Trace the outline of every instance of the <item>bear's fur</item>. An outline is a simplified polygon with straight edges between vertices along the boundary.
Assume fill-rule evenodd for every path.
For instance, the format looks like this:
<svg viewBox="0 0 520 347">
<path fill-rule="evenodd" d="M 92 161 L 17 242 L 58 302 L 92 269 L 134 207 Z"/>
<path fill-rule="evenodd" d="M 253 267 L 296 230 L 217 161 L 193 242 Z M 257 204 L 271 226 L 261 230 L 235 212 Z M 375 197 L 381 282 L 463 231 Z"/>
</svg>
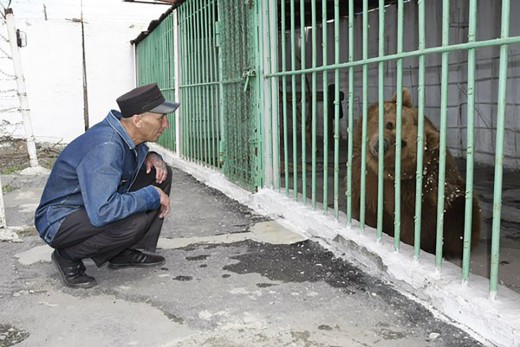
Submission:
<svg viewBox="0 0 520 347">
<path fill-rule="evenodd" d="M 401 195 L 401 241 L 413 246 L 414 238 L 415 193 L 416 187 L 416 165 L 418 118 L 417 109 L 413 106 L 410 93 L 407 89 L 403 89 L 402 112 Z M 423 194 L 421 220 L 421 249 L 435 254 L 436 244 L 437 207 L 438 191 L 439 132 L 430 120 L 424 117 L 424 143 L 425 147 L 423 159 Z M 465 181 L 461 178 L 452 155 L 447 150 L 446 157 L 446 170 L 443 233 L 443 254 L 448 257 L 461 257 L 463 249 L 464 217 L 465 213 Z M 395 94 L 393 100 L 384 102 L 384 137 L 386 144 L 384 155 L 384 178 L 383 231 L 391 236 L 394 236 L 394 219 L 395 197 L 394 179 L 395 171 L 395 149 L 396 99 Z M 378 173 L 378 131 L 379 105 L 374 103 L 368 110 L 366 164 L 365 223 L 373 227 L 377 227 Z M 352 167 L 352 217 L 359 220 L 360 214 L 360 182 L 361 162 L 362 122 L 360 118 L 354 130 L 354 143 Z M 471 245 L 475 246 L 479 243 L 481 220 L 478 199 L 474 196 L 473 201 L 472 230 Z"/>
</svg>

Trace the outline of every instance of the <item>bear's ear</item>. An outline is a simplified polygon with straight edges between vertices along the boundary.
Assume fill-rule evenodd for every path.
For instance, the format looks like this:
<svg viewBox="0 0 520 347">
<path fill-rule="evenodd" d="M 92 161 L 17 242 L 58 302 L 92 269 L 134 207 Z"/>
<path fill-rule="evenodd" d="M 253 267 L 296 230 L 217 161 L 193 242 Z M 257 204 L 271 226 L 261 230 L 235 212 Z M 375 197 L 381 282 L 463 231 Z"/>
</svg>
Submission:
<svg viewBox="0 0 520 347">
<path fill-rule="evenodd" d="M 425 142 L 426 146 L 425 150 L 435 150 L 439 148 L 439 139 L 440 135 L 438 131 L 435 129 L 426 125 L 424 129 Z"/>
<path fill-rule="evenodd" d="M 403 88 L 402 91 L 402 105 L 406 107 L 412 108 L 413 106 L 412 97 L 409 89 L 407 88 Z M 395 103 L 397 99 L 397 91 L 393 96 L 392 101 Z"/>
</svg>

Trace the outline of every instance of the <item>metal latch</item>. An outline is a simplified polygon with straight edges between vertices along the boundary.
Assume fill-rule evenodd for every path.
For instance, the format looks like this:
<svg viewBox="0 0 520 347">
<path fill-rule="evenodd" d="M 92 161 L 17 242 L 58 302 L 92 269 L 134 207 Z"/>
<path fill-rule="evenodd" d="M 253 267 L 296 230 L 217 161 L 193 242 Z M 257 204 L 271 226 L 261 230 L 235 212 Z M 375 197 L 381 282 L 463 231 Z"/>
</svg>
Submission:
<svg viewBox="0 0 520 347">
<path fill-rule="evenodd" d="M 247 90 L 249 85 L 249 81 L 250 77 L 255 77 L 256 75 L 256 71 L 253 69 L 243 70 L 242 78 L 245 79 L 244 88 L 244 94 Z"/>
</svg>

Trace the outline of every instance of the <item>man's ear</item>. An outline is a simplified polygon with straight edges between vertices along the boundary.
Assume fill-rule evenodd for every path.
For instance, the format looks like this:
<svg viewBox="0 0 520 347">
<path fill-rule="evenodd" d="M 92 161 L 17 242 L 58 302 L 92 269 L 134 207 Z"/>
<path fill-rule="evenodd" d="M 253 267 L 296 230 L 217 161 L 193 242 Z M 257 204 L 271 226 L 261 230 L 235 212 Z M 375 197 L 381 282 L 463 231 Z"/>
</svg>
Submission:
<svg viewBox="0 0 520 347">
<path fill-rule="evenodd" d="M 402 91 L 402 104 L 405 108 L 406 107 L 412 108 L 413 106 L 412 97 L 409 89 L 407 88 L 403 88 Z M 395 92 L 392 99 L 393 102 L 396 102 L 397 98 L 397 92 Z"/>
<path fill-rule="evenodd" d="M 140 115 L 137 114 L 131 117 L 132 124 L 136 127 L 139 128 L 141 127 L 142 119 Z"/>
</svg>

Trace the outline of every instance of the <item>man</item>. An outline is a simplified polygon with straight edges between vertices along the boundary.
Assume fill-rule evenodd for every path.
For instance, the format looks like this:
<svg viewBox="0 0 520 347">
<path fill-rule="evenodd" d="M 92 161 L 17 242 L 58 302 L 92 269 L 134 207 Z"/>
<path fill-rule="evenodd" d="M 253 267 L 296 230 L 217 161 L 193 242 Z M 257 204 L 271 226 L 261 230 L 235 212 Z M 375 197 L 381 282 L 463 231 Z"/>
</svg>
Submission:
<svg viewBox="0 0 520 347">
<path fill-rule="evenodd" d="M 164 217 L 168 214 L 170 207 L 171 170 L 157 153 L 150 152 L 145 142 L 156 141 L 169 125 L 166 115 L 175 111 L 180 104 L 165 100 L 156 83 L 132 89 L 116 100 L 121 111 L 111 110 L 105 119 L 71 142 L 62 152 L 53 167 L 35 215 L 35 224 L 42 239 L 53 248 L 52 258 L 65 285 L 77 288 L 88 288 L 96 285 L 96 280 L 86 274 L 82 259 L 91 258 L 98 267 L 107 262 L 111 268 L 154 266 L 164 264 L 164 258 L 155 253 Z"/>
</svg>

